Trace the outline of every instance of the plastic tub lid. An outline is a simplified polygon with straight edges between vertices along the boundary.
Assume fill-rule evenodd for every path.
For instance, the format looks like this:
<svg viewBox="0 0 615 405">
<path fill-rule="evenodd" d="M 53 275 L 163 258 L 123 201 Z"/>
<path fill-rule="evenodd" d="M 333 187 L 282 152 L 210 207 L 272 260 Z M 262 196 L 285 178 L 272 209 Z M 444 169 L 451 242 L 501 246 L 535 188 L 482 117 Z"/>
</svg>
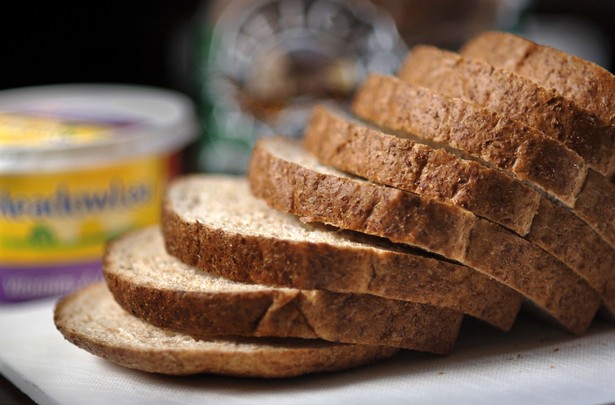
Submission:
<svg viewBox="0 0 615 405">
<path fill-rule="evenodd" d="M 176 151 L 192 140 L 197 134 L 197 121 L 193 103 L 185 96 L 172 91 L 140 86 L 97 84 L 71 84 L 34 87 L 0 91 L 0 173 L 17 173 L 38 172 L 46 170 L 62 170 L 109 163 L 126 158 Z"/>
</svg>

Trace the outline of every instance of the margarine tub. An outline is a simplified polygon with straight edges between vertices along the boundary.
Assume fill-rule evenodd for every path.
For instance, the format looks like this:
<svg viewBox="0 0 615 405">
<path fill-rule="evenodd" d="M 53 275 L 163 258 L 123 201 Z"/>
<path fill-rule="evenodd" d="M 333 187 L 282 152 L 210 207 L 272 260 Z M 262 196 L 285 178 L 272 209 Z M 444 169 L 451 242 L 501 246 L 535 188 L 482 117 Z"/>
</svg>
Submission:
<svg viewBox="0 0 615 405">
<path fill-rule="evenodd" d="M 63 85 L 20 89 L 0 92 L 0 302 L 19 301 L 65 293 L 101 277 L 101 258 L 105 242 L 131 229 L 158 223 L 163 189 L 177 166 L 178 151 L 196 135 L 196 122 L 192 104 L 186 97 L 170 91 L 142 87 L 107 85 Z"/>
</svg>

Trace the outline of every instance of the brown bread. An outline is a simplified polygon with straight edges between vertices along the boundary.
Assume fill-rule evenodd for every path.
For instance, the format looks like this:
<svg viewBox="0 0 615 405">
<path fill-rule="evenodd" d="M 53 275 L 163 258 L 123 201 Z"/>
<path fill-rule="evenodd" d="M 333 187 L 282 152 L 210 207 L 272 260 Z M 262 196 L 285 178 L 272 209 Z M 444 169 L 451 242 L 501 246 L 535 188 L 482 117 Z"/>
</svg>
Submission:
<svg viewBox="0 0 615 405">
<path fill-rule="evenodd" d="M 313 372 L 326 372 L 360 366 L 395 355 L 397 349 L 386 347 L 335 343 L 314 339 L 289 339 L 222 337 L 213 337 L 205 339 L 195 339 L 190 336 L 155 327 L 125 312 L 115 301 L 103 282 L 86 287 L 60 300 L 55 307 L 54 316 L 55 325 L 68 341 L 93 354 L 124 367 L 154 373 L 174 375 L 187 375 L 201 373 L 209 373 L 233 376 L 269 378 L 291 377 Z"/>
<path fill-rule="evenodd" d="M 457 207 L 420 197 L 414 194 L 349 177 L 336 170 L 321 165 L 293 142 L 276 138 L 259 141 L 254 149 L 248 174 L 253 193 L 274 208 L 297 215 L 307 222 L 323 222 L 339 227 L 387 238 L 393 241 L 413 245 L 463 263 L 488 275 L 516 290 L 542 308 L 572 333 L 583 333 L 591 321 L 600 303 L 598 296 L 586 282 L 556 259 L 526 240 L 499 226 L 476 217 L 470 213 Z"/>
<path fill-rule="evenodd" d="M 241 282 L 306 289 L 320 289 L 339 292 L 373 294 L 388 298 L 405 300 L 452 309 L 471 315 L 507 331 L 512 325 L 520 306 L 519 294 L 488 277 L 469 268 L 430 256 L 423 252 L 366 235 L 315 225 L 303 224 L 294 216 L 271 209 L 262 201 L 250 195 L 247 183 L 244 179 L 212 175 L 206 176 L 192 176 L 176 180 L 167 191 L 162 216 L 162 227 L 168 252 L 190 265 Z"/>
<path fill-rule="evenodd" d="M 500 32 L 485 32 L 468 41 L 460 52 L 465 56 L 484 60 L 495 66 L 511 70 L 529 78 L 546 87 L 553 88 L 558 92 L 599 117 L 608 125 L 615 125 L 615 76 L 603 68 L 591 62 L 565 53 L 554 48 L 538 44 L 516 35 Z"/>
<path fill-rule="evenodd" d="M 608 203 L 615 200 L 615 185 L 602 175 L 587 169 L 581 157 L 558 141 L 551 139 L 545 143 L 541 139 L 540 133 L 529 127 L 519 127 L 518 123 L 458 99 L 439 95 L 425 88 L 413 86 L 392 77 L 372 76 L 359 90 L 354 101 L 354 110 L 357 115 L 403 137 L 418 137 L 423 142 L 430 142 L 440 147 L 459 148 L 466 158 L 473 157 L 483 164 L 497 167 L 509 174 L 540 190 L 549 197 L 557 199 L 569 207 L 590 226 L 608 243 L 615 248 L 615 204 Z"/>
<path fill-rule="evenodd" d="M 608 179 L 601 175 L 590 170 L 587 177 L 585 184 L 578 196 L 573 209 L 576 215 L 583 219 L 587 223 L 606 241 L 613 247 L 615 247 L 615 185 Z"/>
<path fill-rule="evenodd" d="M 525 77 L 505 69 L 496 68 L 485 62 L 477 59 L 467 58 L 453 52 L 443 50 L 430 46 L 416 46 L 411 51 L 400 70 L 399 77 L 408 83 L 426 87 L 450 97 L 459 97 L 466 101 L 477 104 L 518 121 L 525 122 L 548 136 L 559 140 L 583 157 L 591 168 L 606 176 L 611 176 L 615 168 L 615 126 L 608 125 L 573 102 Z"/>
<path fill-rule="evenodd" d="M 542 248 L 571 268 L 599 293 L 602 298 L 603 304 L 610 314 L 615 317 L 615 250 L 606 242 L 585 222 L 575 215 L 568 209 L 547 199 L 543 198 L 531 229 L 526 238 Z"/>
<path fill-rule="evenodd" d="M 462 159 L 441 149 L 383 132 L 324 106 L 316 106 L 304 133 L 303 143 L 307 150 L 316 156 L 324 163 L 373 181 L 457 205 L 523 235 L 528 234 L 542 198 L 539 193 L 497 170 L 491 169 L 473 161 Z"/>
<path fill-rule="evenodd" d="M 365 294 L 342 294 L 319 290 L 305 290 L 270 287 L 235 282 L 188 266 L 166 253 L 161 235 L 157 228 L 147 228 L 124 236 L 110 245 L 105 253 L 103 270 L 110 290 L 119 304 L 126 310 L 151 324 L 194 336 L 238 335 L 243 336 L 317 338 L 330 341 L 397 347 L 443 354 L 448 353 L 454 344 L 462 318 L 458 311 L 405 301 L 387 299 Z"/>
<path fill-rule="evenodd" d="M 399 132 L 405 136 L 415 136 L 425 141 L 455 149 L 469 157 L 473 157 L 498 169 L 504 170 L 551 195 L 569 206 L 573 206 L 577 195 L 584 183 L 587 171 L 586 164 L 580 156 L 558 141 L 547 137 L 539 131 L 479 106 L 439 94 L 426 88 L 411 85 L 393 77 L 372 75 L 359 89 L 353 102 L 353 112 L 358 116 L 388 130 Z"/>
<path fill-rule="evenodd" d="M 604 303 L 611 313 L 615 314 L 615 292 L 607 290 L 608 283 L 615 278 L 615 250 L 598 235 L 592 228 L 566 208 L 549 201 L 508 176 L 470 161 L 466 161 L 440 150 L 370 128 L 323 107 L 316 107 L 305 132 L 304 146 L 323 163 L 379 183 L 416 193 L 423 196 L 454 204 L 516 231 L 513 227 L 507 226 L 517 211 L 530 213 L 524 223 L 529 228 L 525 237 L 557 258 L 586 280 L 603 298 Z"/>
</svg>

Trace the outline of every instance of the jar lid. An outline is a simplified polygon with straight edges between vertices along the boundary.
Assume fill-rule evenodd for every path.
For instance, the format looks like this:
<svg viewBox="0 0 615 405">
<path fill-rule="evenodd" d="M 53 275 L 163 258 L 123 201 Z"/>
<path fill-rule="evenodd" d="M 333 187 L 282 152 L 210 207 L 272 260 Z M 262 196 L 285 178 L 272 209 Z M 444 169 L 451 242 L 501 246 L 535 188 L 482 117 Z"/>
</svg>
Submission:
<svg viewBox="0 0 615 405">
<path fill-rule="evenodd" d="M 0 91 L 0 173 L 20 173 L 47 170 L 62 170 L 108 163 L 117 160 L 136 156 L 176 151 L 193 139 L 197 132 L 197 120 L 192 102 L 185 96 L 169 90 L 138 86 L 98 84 L 71 84 L 44 86 Z"/>
</svg>

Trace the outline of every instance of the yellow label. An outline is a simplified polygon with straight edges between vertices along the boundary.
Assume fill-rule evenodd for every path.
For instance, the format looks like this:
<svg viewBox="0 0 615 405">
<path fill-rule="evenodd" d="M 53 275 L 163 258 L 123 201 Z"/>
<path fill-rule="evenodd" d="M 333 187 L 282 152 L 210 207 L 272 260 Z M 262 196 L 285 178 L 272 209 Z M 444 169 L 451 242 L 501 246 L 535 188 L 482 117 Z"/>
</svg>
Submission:
<svg viewBox="0 0 615 405">
<path fill-rule="evenodd" d="M 162 192 L 167 176 L 167 158 L 148 157 L 114 165 L 79 171 L 34 175 L 16 175 L 0 176 L 0 264 L 48 264 L 100 259 L 105 242 L 130 229 L 157 223 L 159 219 Z"/>
</svg>

